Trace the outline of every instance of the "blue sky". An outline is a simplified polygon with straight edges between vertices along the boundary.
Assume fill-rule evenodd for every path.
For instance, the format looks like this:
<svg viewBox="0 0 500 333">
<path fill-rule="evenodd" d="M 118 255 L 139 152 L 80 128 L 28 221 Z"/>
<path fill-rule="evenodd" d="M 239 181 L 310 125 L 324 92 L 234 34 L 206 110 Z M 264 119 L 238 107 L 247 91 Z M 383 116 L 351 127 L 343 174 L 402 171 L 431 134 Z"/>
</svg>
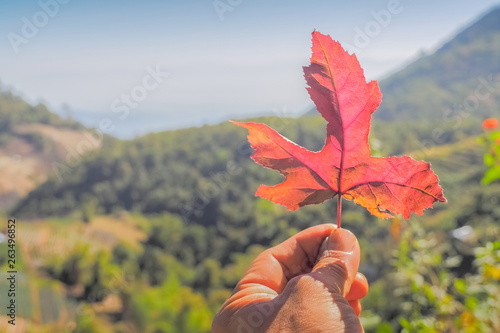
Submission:
<svg viewBox="0 0 500 333">
<path fill-rule="evenodd" d="M 96 126 L 103 117 L 110 117 L 116 123 L 115 135 L 127 137 L 153 130 L 191 126 L 270 111 L 280 114 L 292 114 L 304 111 L 310 106 L 301 67 L 307 64 L 310 51 L 310 33 L 316 29 L 337 39 L 351 51 L 355 51 L 369 79 L 379 79 L 400 68 L 423 51 L 431 51 L 499 2 L 491 0 L 446 0 L 438 1 L 424 0 L 346 1 L 318 0 L 314 1 L 214 0 L 185 1 L 153 0 L 142 1 L 42 0 L 38 1 L 4 1 L 0 3 L 0 81 L 32 102 L 42 101 L 58 112 L 69 108 L 77 118 L 84 120 L 88 126 Z M 27 23 L 35 26 L 35 31 L 26 28 Z M 129 103 L 124 100 L 124 95 L 129 95 Z"/>
</svg>

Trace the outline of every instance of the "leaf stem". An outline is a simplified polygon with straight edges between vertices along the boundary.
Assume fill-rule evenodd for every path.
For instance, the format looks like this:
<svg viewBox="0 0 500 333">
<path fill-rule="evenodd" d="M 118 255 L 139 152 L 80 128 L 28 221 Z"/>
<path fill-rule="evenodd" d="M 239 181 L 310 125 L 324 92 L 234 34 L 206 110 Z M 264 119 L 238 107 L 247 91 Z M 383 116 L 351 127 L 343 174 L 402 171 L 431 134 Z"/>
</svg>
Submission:
<svg viewBox="0 0 500 333">
<path fill-rule="evenodd" d="M 341 223 L 342 205 L 342 195 L 338 194 L 337 209 L 337 228 L 341 229 Z"/>
</svg>

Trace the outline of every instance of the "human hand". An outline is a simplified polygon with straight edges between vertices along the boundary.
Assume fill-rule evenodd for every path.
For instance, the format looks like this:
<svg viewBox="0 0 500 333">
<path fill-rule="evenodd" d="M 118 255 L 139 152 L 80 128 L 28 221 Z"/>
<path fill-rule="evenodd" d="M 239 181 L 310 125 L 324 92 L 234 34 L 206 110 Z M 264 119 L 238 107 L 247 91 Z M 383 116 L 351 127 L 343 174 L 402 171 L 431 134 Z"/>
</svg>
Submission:
<svg viewBox="0 0 500 333">
<path fill-rule="evenodd" d="M 323 224 L 306 229 L 278 245 L 263 252 L 254 260 L 246 274 L 237 285 L 231 296 L 224 304 L 214 320 L 212 327 L 212 333 L 309 332 L 364 332 L 358 317 L 361 311 L 360 299 L 367 295 L 368 283 L 366 279 L 358 270 L 360 255 L 359 243 L 354 235 L 346 229 L 337 229 L 335 225 Z"/>
</svg>

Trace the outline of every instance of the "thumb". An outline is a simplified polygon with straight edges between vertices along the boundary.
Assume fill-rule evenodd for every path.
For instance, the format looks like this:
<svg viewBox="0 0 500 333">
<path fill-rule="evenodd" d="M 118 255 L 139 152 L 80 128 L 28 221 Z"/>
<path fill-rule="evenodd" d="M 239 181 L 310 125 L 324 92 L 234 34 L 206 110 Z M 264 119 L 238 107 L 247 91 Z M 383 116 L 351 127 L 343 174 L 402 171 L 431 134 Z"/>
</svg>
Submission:
<svg viewBox="0 0 500 333">
<path fill-rule="evenodd" d="M 324 241 L 318 255 L 318 260 L 310 274 L 323 283 L 330 293 L 340 295 L 345 297 L 349 291 L 352 283 L 356 276 L 358 270 L 360 259 L 360 250 L 358 241 L 351 231 L 344 229 L 334 229 L 328 237 Z"/>
</svg>

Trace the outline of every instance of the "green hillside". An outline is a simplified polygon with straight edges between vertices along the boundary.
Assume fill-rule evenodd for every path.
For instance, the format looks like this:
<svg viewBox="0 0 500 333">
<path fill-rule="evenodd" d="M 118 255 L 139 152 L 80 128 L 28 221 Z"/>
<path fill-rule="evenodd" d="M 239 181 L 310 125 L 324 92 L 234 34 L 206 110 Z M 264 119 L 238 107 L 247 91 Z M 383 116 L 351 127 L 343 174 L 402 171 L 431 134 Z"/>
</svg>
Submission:
<svg viewBox="0 0 500 333">
<path fill-rule="evenodd" d="M 108 214 L 121 210 L 135 211 L 145 214 L 152 214 L 168 212 L 184 216 L 187 220 L 205 225 L 212 225 L 219 221 L 228 219 L 233 223 L 231 212 L 239 211 L 242 224 L 247 222 L 256 202 L 252 194 L 261 182 L 278 182 L 279 175 L 255 165 L 249 157 L 251 152 L 246 139 L 246 133 L 230 123 L 223 124 L 159 133 L 124 142 L 111 142 L 96 153 L 95 157 L 68 171 L 62 168 L 65 180 L 61 182 L 55 177 L 43 184 L 18 203 L 11 213 L 17 216 L 30 217 L 59 216 L 79 212 L 85 207 L 98 213 Z M 397 155 L 404 152 L 431 149 L 438 144 L 421 146 L 426 138 L 432 137 L 433 129 L 427 120 L 408 125 L 403 123 L 376 123 L 373 132 L 374 143 L 384 155 Z M 298 119 L 284 118 L 263 118 L 256 121 L 275 124 L 291 139 L 313 150 L 320 150 L 324 141 L 324 120 L 318 116 Z M 470 121 L 459 131 L 444 131 L 440 137 L 440 145 L 456 142 L 480 131 L 478 122 Z M 481 163 L 479 159 L 473 163 Z"/>
<path fill-rule="evenodd" d="M 249 157 L 251 152 L 244 131 L 229 123 L 153 134 L 132 141 L 112 142 L 103 146 L 92 159 L 85 161 L 65 175 L 62 183 L 55 177 L 40 186 L 17 204 L 10 213 L 21 218 L 30 218 L 71 215 L 88 219 L 90 214 L 112 214 L 123 210 L 146 214 L 158 214 L 167 213 L 179 215 L 187 224 L 196 224 L 219 229 L 221 236 L 230 238 L 227 247 L 242 251 L 246 246 L 240 239 L 249 233 L 248 228 L 254 228 L 257 235 L 260 227 L 259 215 L 270 209 L 268 203 L 256 200 L 253 193 L 261 182 L 278 182 L 279 176 L 254 164 Z M 306 120 L 271 118 L 260 119 L 281 128 L 292 138 L 314 149 L 320 148 L 324 140 L 323 134 L 324 120 L 319 117 L 312 117 Z M 284 213 L 281 207 L 271 209 L 282 212 L 292 220 L 303 221 L 295 227 L 303 228 L 308 218 L 301 219 L 297 214 Z M 277 231 L 275 230 L 269 235 L 264 232 L 253 242 L 267 244 Z M 317 214 L 319 208 L 311 208 L 311 214 Z M 325 214 L 323 218 L 328 219 L 330 214 Z"/>
<path fill-rule="evenodd" d="M 0 86 L 0 158 L 2 162 L 0 166 L 0 209 L 4 210 L 10 207 L 18 200 L 32 190 L 39 184 L 44 182 L 49 176 L 59 174 L 56 165 L 68 165 L 80 159 L 100 146 L 102 140 L 113 140 L 106 136 L 98 139 L 95 131 L 86 128 L 74 120 L 62 118 L 48 110 L 46 106 L 42 104 L 32 105 L 19 96 L 8 90 L 3 90 Z"/>
<path fill-rule="evenodd" d="M 383 120 L 432 118 L 442 122 L 448 126 L 460 126 L 462 120 L 471 116 L 491 116 L 499 113 L 500 93 L 498 86 L 500 79 L 500 6 L 490 12 L 462 31 L 432 54 L 423 56 L 403 69 L 385 79 L 380 82 L 381 88 L 384 95 L 382 105 L 376 116 Z"/>
</svg>

